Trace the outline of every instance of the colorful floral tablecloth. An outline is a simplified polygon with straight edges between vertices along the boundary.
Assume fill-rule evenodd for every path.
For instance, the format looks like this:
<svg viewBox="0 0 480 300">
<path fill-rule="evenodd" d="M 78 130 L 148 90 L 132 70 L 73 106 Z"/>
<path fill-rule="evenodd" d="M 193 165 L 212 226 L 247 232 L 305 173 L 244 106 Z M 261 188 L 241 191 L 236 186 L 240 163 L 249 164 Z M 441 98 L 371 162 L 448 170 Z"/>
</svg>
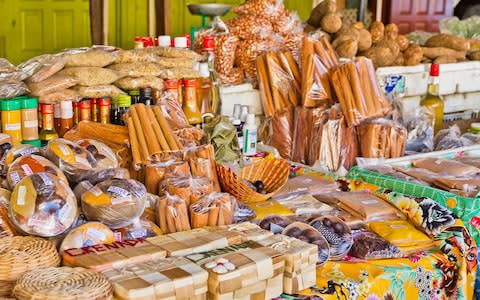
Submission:
<svg viewBox="0 0 480 300">
<path fill-rule="evenodd" d="M 358 191 L 371 192 L 391 203 L 404 213 L 411 222 L 434 238 L 436 248 L 418 253 L 407 258 L 363 261 L 347 258 L 343 261 L 330 261 L 317 269 L 317 285 L 295 295 L 283 295 L 281 299 L 351 299 L 380 300 L 415 299 L 433 300 L 440 299 L 473 299 L 478 261 L 478 252 L 475 241 L 460 219 L 455 218 L 454 214 L 439 203 L 428 198 L 413 199 L 370 184 L 358 181 L 343 181 L 350 191 Z M 308 174 L 314 176 L 322 176 L 303 170 L 297 170 L 297 174 Z M 335 180 L 335 176 L 326 176 Z"/>
</svg>

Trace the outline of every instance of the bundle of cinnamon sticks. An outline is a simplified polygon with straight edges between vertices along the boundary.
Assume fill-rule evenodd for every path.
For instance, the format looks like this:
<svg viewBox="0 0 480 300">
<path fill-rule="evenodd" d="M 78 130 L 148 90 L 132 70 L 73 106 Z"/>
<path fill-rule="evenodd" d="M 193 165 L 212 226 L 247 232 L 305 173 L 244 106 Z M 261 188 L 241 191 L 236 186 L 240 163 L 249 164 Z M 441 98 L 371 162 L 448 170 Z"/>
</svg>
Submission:
<svg viewBox="0 0 480 300">
<path fill-rule="evenodd" d="M 273 116 L 276 111 L 297 106 L 300 102 L 301 82 L 299 67 L 290 51 L 278 52 L 268 51 L 262 55 L 257 57 L 257 69 L 264 110 L 266 116 Z"/>
<path fill-rule="evenodd" d="M 339 64 L 338 58 L 333 48 L 325 36 L 321 36 L 318 40 L 305 36 L 303 42 L 303 50 L 301 58 L 301 62 L 302 70 L 301 74 L 302 84 L 301 89 L 302 105 L 306 107 L 317 107 L 323 105 L 328 105 L 334 103 L 334 97 L 329 80 L 329 72 Z"/>
<path fill-rule="evenodd" d="M 391 106 L 381 91 L 377 80 L 372 62 L 368 58 L 362 57 L 357 57 L 356 59 L 344 64 L 340 65 L 331 72 L 331 81 L 343 113 L 345 116 L 348 126 L 354 126 L 359 125 L 362 121 L 367 119 L 386 116 L 392 112 Z"/>
<path fill-rule="evenodd" d="M 227 193 L 213 193 L 202 198 L 190 206 L 190 211 L 192 228 L 199 228 L 207 226 L 216 226 L 229 225 L 233 223 L 233 219 L 236 203 L 236 199 Z"/>
<path fill-rule="evenodd" d="M 160 227 L 163 233 L 171 233 L 185 231 L 190 230 L 191 228 L 188 215 L 188 211 L 186 203 L 182 199 L 177 196 L 166 194 L 165 196 L 160 198 L 157 202 L 157 223 L 160 224 Z"/>
<path fill-rule="evenodd" d="M 146 106 L 143 104 L 136 104 L 130 107 L 129 114 L 127 118 L 127 123 L 134 168 L 138 170 L 142 164 L 147 164 L 153 161 L 157 161 L 163 151 L 182 150 L 183 147 L 174 135 L 159 106 Z"/>
<path fill-rule="evenodd" d="M 363 123 L 357 127 L 358 135 L 358 139 L 362 141 L 360 145 L 360 152 L 362 157 L 371 158 L 394 158 L 403 156 L 404 154 L 407 136 L 407 130 L 403 127 L 389 120 L 384 120 L 380 119 L 369 122 Z"/>
</svg>

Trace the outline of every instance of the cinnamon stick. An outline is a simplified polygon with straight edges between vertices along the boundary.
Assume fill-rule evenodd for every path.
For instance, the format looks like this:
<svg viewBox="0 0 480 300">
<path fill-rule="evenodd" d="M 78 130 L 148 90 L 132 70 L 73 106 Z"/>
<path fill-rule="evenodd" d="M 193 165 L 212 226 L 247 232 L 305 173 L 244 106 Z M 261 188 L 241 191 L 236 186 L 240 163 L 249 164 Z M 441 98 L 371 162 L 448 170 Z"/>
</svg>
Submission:
<svg viewBox="0 0 480 300">
<path fill-rule="evenodd" d="M 275 113 L 275 109 L 273 101 L 272 93 L 270 85 L 270 80 L 268 74 L 266 63 L 263 55 L 257 57 L 256 61 L 260 87 L 260 89 L 262 92 L 263 107 L 266 116 L 271 116 Z"/>
<path fill-rule="evenodd" d="M 179 149 L 178 144 L 170 127 L 168 123 L 165 119 L 161 111 L 160 107 L 154 105 L 153 109 L 154 113 L 162 131 L 165 138 L 171 150 L 179 150 L 183 148 L 184 147 L 180 148 Z"/>
<path fill-rule="evenodd" d="M 157 120 L 154 115 L 152 108 L 149 105 L 146 110 L 148 118 L 151 120 L 152 124 L 153 130 L 158 140 L 163 151 L 167 151 L 171 150 L 170 146 L 168 144 Z"/>
<path fill-rule="evenodd" d="M 130 139 L 130 143 L 134 168 L 138 170 L 142 164 L 142 160 L 140 151 L 139 147 L 140 148 L 133 121 L 131 117 L 128 117 L 127 122 L 128 130 Z"/>
<path fill-rule="evenodd" d="M 149 118 L 147 114 L 146 109 L 144 104 L 136 104 L 129 109 L 134 110 L 138 114 L 141 124 L 142 128 L 144 132 L 150 154 L 154 155 L 160 153 L 161 149 L 159 141 L 156 136 L 153 129 L 152 122 Z"/>
<path fill-rule="evenodd" d="M 151 159 L 151 155 L 148 149 L 146 140 L 143 131 L 139 117 L 136 111 L 137 110 L 130 108 L 129 112 L 133 121 L 138 140 L 139 140 L 140 150 L 144 162 L 150 161 Z"/>
</svg>

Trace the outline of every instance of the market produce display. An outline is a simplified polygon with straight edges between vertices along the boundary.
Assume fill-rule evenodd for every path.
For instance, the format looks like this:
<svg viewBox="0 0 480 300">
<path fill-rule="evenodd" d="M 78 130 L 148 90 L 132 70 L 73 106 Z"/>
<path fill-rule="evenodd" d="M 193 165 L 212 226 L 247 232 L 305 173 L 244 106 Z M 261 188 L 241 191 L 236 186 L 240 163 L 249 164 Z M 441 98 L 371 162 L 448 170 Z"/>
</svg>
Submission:
<svg viewBox="0 0 480 300">
<path fill-rule="evenodd" d="M 377 79 L 376 68 L 388 66 L 413 66 L 423 63 L 445 64 L 475 59 L 480 49 L 474 35 L 455 32 L 459 23 L 441 23 L 442 32 L 416 43 L 400 33 L 397 25 L 376 21 L 369 25 L 346 22 L 335 1 L 325 0 L 315 7 L 305 24 L 279 0 L 248 0 L 233 9 L 235 16 L 225 22 L 213 17 L 210 27 L 200 29 L 193 38 L 181 37 L 136 38 L 133 51 L 104 46 L 63 50 L 58 53 L 41 55 L 15 66 L 0 57 L 0 108 L 1 112 L 0 157 L 0 296 L 18 299 L 362 299 L 473 299 L 478 266 L 480 163 L 478 153 L 478 124 L 465 133 L 458 127 L 442 130 L 434 137 L 434 113 L 424 105 L 413 119 L 402 120 L 397 99 L 385 94 L 383 84 Z M 221 95 L 244 81 L 259 89 L 259 108 L 231 104 Z M 234 109 L 231 117 L 218 113 L 230 105 Z M 239 92 L 238 103 L 250 101 Z M 428 93 L 436 93 L 433 80 Z"/>
</svg>

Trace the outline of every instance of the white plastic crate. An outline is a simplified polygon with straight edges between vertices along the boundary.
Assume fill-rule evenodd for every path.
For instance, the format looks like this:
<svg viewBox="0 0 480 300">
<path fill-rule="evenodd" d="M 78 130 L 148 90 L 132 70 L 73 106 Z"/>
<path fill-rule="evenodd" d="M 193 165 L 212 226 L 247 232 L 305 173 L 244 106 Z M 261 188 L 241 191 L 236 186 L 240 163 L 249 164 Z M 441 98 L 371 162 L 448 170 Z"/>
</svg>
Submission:
<svg viewBox="0 0 480 300">
<path fill-rule="evenodd" d="M 480 92 L 480 62 L 476 61 L 471 61 L 452 64 L 442 64 L 440 67 L 440 95 L 448 95 L 460 93 Z M 387 67 L 377 69 L 377 76 L 381 86 L 385 89 L 392 80 L 398 79 L 398 76 L 403 76 L 404 82 L 400 88 L 405 96 L 420 96 L 426 93 L 429 77 L 429 63 L 416 66 L 408 67 Z"/>
<path fill-rule="evenodd" d="M 220 89 L 221 105 L 221 114 L 224 115 L 230 116 L 233 114 L 234 104 L 249 105 L 249 112 L 254 114 L 258 116 L 263 114 L 263 109 L 261 101 L 260 94 L 259 90 L 254 89 L 251 84 L 236 85 L 238 86 L 223 87 Z"/>
</svg>

